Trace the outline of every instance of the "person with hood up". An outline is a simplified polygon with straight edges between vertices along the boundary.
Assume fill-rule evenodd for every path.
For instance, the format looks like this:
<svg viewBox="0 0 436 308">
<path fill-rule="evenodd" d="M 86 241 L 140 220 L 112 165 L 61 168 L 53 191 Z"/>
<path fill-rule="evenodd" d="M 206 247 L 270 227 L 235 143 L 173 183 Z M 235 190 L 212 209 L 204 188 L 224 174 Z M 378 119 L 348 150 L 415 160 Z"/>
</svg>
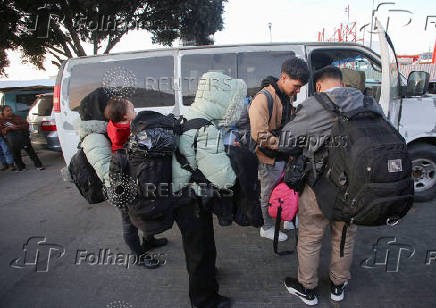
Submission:
<svg viewBox="0 0 436 308">
<path fill-rule="evenodd" d="M 284 283 L 289 292 L 299 298 L 308 305 L 316 305 L 318 301 L 316 288 L 318 284 L 318 268 L 323 235 L 326 228 L 330 223 L 331 237 L 331 257 L 330 268 L 331 300 L 340 301 L 344 298 L 344 289 L 351 277 L 350 272 L 354 241 L 356 233 L 356 225 L 351 225 L 348 229 L 344 249 L 344 257 L 340 258 L 340 245 L 344 221 L 329 221 L 322 213 L 317 202 L 317 197 L 312 188 L 322 170 L 328 148 L 320 146 L 324 143 L 310 141 L 303 149 L 303 154 L 306 164 L 314 168 L 308 168 L 309 172 L 306 176 L 306 184 L 299 200 L 299 225 L 297 250 L 298 254 L 298 278 L 287 277 Z M 326 110 L 313 95 L 299 105 L 294 119 L 285 125 L 280 135 L 278 150 L 284 152 L 293 152 L 297 145 L 289 140 L 297 140 L 301 137 L 318 141 L 331 135 L 331 129 L 335 120 L 335 116 Z M 329 65 L 316 72 L 313 77 L 317 92 L 323 92 L 327 94 L 333 103 L 337 105 L 341 112 L 349 112 L 364 106 L 364 95 L 356 88 L 343 87 L 342 74 L 339 68 Z M 384 115 L 380 106 L 375 102 L 368 107 L 378 113 Z"/>
<path fill-rule="evenodd" d="M 236 176 L 231 166 L 231 162 L 225 151 L 220 128 L 232 126 L 239 118 L 242 111 L 247 91 L 246 83 L 242 80 L 234 79 L 219 72 L 206 72 L 199 81 L 198 88 L 194 102 L 183 115 L 188 120 L 200 118 L 208 120 L 211 124 L 199 129 L 191 129 L 181 135 L 179 141 L 179 152 L 185 156 L 192 169 L 201 171 L 207 180 L 218 189 L 225 189 L 234 185 Z M 205 200 L 201 187 L 195 183 L 190 183 L 191 173 L 183 168 L 174 154 L 173 159 L 173 183 L 175 193 L 190 186 L 193 192 L 193 196 L 187 204 L 180 205 L 175 211 L 175 220 L 181 232 L 189 277 L 189 294 L 193 307 L 204 308 L 225 308 L 230 307 L 230 299 L 218 294 L 218 287 L 215 264 L 216 258 L 216 252 L 212 214 L 210 208 Z M 195 139 L 197 141 L 196 150 L 193 145 Z"/>
</svg>

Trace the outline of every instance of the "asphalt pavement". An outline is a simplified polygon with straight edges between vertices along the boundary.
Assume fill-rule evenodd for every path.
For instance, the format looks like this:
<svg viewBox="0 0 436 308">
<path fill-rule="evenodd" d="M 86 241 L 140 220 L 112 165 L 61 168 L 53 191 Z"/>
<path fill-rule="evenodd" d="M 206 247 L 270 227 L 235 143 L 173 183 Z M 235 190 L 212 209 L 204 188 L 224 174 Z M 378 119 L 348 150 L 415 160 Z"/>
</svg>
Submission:
<svg viewBox="0 0 436 308">
<path fill-rule="evenodd" d="M 120 215 L 117 209 L 105 203 L 94 205 L 87 204 L 73 184 L 62 180 L 60 170 L 64 165 L 61 154 L 39 150 L 40 159 L 48 168 L 43 171 L 36 170 L 25 156 L 28 171 L 17 173 L 9 171 L 0 172 L 0 308 L 29 307 L 88 307 L 92 308 L 189 307 L 188 284 L 180 233 L 176 225 L 162 235 L 169 239 L 169 244 L 151 253 L 164 264 L 156 269 L 150 270 L 132 264 L 134 260 L 122 239 Z M 328 269 L 330 249 L 328 244 L 329 234 L 324 239 L 324 245 L 321 255 L 319 293 L 320 307 L 436 307 L 436 200 L 428 203 L 417 203 L 398 226 L 391 228 L 387 227 L 359 228 L 354 254 L 351 279 L 343 302 L 334 305 L 329 299 Z M 287 256 L 274 256 L 271 240 L 260 238 L 257 228 L 236 226 L 220 227 L 215 220 L 215 235 L 218 254 L 217 263 L 220 293 L 231 297 L 235 308 L 286 307 L 306 307 L 300 300 L 289 295 L 283 284 L 284 277 L 297 275 L 297 261 L 295 253 Z M 291 230 L 288 242 L 280 243 L 280 249 L 294 249 L 293 235 Z"/>
</svg>

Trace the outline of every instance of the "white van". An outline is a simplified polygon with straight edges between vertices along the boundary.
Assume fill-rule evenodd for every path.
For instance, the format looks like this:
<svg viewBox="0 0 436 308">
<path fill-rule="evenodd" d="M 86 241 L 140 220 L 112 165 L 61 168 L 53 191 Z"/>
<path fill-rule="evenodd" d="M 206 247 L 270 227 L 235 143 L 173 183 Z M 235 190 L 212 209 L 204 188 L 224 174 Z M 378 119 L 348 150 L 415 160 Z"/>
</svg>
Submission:
<svg viewBox="0 0 436 308">
<path fill-rule="evenodd" d="M 413 73 L 407 87 L 409 96 L 420 94 L 419 98 L 406 98 L 401 83 L 406 87 L 406 79 L 399 75 L 395 54 L 389 38 L 379 23 L 378 25 L 381 54 L 377 54 L 365 46 L 349 43 L 293 43 L 192 47 L 183 47 L 74 58 L 64 63 L 59 72 L 54 91 L 54 108 L 57 127 L 64 158 L 67 165 L 77 150 L 79 136 L 74 124 L 80 118 L 78 110 L 81 100 L 91 92 L 100 87 L 111 89 L 115 92 L 126 91 L 137 111 L 152 110 L 164 113 L 183 114 L 184 109 L 192 103 L 197 88 L 197 84 L 203 73 L 212 70 L 220 70 L 231 77 L 244 79 L 248 87 L 248 95 L 253 95 L 258 91 L 261 80 L 269 75 L 278 76 L 282 62 L 292 55 L 304 58 L 312 71 L 331 64 L 361 72 L 360 76 L 364 79 L 361 90 L 367 95 L 374 96 L 391 122 L 407 140 L 414 162 L 415 187 L 417 200 L 429 200 L 436 195 L 436 98 L 425 95 L 425 79 L 422 74 Z M 309 81 L 308 85 L 302 88 L 295 103 L 299 104 L 314 92 L 313 82 Z"/>
</svg>

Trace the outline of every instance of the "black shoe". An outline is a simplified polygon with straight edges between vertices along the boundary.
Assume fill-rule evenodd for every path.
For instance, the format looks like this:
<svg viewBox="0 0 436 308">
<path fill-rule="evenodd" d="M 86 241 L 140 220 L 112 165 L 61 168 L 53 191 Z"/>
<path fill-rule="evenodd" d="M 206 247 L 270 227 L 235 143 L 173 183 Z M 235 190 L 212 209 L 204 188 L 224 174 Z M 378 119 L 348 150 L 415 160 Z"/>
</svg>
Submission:
<svg viewBox="0 0 436 308">
<path fill-rule="evenodd" d="M 17 170 L 15 166 L 12 164 L 10 166 L 10 170 L 12 171 L 16 171 Z"/>
<path fill-rule="evenodd" d="M 149 251 L 154 248 L 161 247 L 167 245 L 168 241 L 167 238 L 163 238 L 157 239 L 153 237 L 149 238 L 145 238 L 144 237 L 142 246 L 145 252 Z"/>
<path fill-rule="evenodd" d="M 147 255 L 143 254 L 138 256 L 138 262 L 135 263 L 136 266 L 144 267 L 148 269 L 154 269 L 160 266 L 160 263 L 158 259 L 152 259 L 154 258 L 150 255 Z"/>
<path fill-rule="evenodd" d="M 293 278 L 287 277 L 284 282 L 285 286 L 289 292 L 291 294 L 296 296 L 302 300 L 306 305 L 312 306 L 318 304 L 318 299 L 316 294 L 315 289 L 308 289 L 299 283 L 297 279 Z"/>
<path fill-rule="evenodd" d="M 144 264 L 143 264 L 145 268 L 150 269 L 154 269 L 160 266 L 160 262 L 159 259 L 155 259 L 151 256 L 150 255 L 146 255 L 144 259 Z"/>
<path fill-rule="evenodd" d="M 0 171 L 4 171 L 8 169 L 9 167 L 9 165 L 5 163 L 3 163 L 3 166 L 0 170 Z"/>
<path fill-rule="evenodd" d="M 346 280 L 343 284 L 339 285 L 335 285 L 330 279 L 331 293 L 331 299 L 334 301 L 338 302 L 343 300 L 344 298 L 344 291 L 345 287 L 349 284 L 348 283 Z"/>
<path fill-rule="evenodd" d="M 208 304 L 200 306 L 197 306 L 191 305 L 192 308 L 200 308 L 204 307 L 217 308 L 230 308 L 231 306 L 231 301 L 229 297 L 223 296 L 217 294 L 216 297 L 217 298 L 214 298 L 212 302 L 208 300 Z"/>
</svg>

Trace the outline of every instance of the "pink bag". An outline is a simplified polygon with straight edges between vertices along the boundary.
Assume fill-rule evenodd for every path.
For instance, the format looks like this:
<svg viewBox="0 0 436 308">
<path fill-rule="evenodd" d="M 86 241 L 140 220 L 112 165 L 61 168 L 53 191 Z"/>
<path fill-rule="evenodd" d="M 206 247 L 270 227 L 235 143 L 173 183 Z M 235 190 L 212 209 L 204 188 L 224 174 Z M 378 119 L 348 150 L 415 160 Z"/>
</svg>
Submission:
<svg viewBox="0 0 436 308">
<path fill-rule="evenodd" d="M 280 228 L 280 224 L 281 220 L 288 221 L 292 221 L 294 225 L 295 231 L 295 244 L 297 245 L 298 240 L 296 222 L 296 216 L 298 209 L 298 193 L 291 189 L 287 184 L 283 182 L 284 174 L 283 173 L 277 185 L 273 189 L 269 200 L 269 204 L 268 211 L 270 216 L 276 219 L 274 236 L 273 241 L 273 249 L 276 254 L 281 255 L 287 255 L 292 253 L 294 251 L 278 251 L 278 239 Z"/>
<path fill-rule="evenodd" d="M 288 185 L 280 180 L 280 182 L 273 190 L 269 201 L 269 205 L 268 211 L 270 216 L 274 218 L 278 218 L 278 210 L 281 205 L 281 209 L 282 207 L 280 220 L 289 221 L 293 220 L 298 210 L 298 193 L 288 187 Z"/>
</svg>

